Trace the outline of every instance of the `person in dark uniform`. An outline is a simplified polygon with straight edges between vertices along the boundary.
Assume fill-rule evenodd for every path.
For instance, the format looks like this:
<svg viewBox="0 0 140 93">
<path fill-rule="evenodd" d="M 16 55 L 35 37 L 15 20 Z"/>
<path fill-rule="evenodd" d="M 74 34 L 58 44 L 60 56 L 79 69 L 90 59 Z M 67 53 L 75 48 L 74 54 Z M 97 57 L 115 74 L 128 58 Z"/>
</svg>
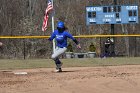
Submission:
<svg viewBox="0 0 140 93">
<path fill-rule="evenodd" d="M 110 37 L 108 37 L 105 43 L 105 57 L 106 57 L 110 56 L 110 47 L 112 43 L 112 40 L 111 42 Z"/>
</svg>

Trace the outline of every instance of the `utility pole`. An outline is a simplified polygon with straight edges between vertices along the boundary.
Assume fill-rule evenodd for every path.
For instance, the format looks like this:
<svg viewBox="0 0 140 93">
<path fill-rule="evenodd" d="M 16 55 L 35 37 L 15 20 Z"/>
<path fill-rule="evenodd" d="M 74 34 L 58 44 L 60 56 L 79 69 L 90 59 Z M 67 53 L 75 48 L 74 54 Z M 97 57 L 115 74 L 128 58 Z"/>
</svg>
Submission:
<svg viewBox="0 0 140 93">
<path fill-rule="evenodd" d="M 115 37 L 112 37 L 112 40 L 113 44 L 111 44 L 111 56 L 115 56 Z M 111 24 L 111 35 L 114 35 L 115 33 L 115 24 Z M 115 5 L 117 5 L 117 0 L 114 0 L 113 3 Z"/>
</svg>

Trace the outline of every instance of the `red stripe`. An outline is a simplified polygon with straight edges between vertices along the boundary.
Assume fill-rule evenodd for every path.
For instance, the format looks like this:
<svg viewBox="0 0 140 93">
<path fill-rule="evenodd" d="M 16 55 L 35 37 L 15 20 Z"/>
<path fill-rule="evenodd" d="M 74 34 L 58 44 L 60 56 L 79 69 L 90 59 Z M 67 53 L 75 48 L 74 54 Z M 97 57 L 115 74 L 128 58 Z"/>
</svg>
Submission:
<svg viewBox="0 0 140 93">
<path fill-rule="evenodd" d="M 44 21 L 43 22 L 42 31 L 45 31 L 47 29 L 48 23 L 49 13 L 53 8 L 52 4 L 53 3 L 49 2 L 45 12 Z"/>
</svg>

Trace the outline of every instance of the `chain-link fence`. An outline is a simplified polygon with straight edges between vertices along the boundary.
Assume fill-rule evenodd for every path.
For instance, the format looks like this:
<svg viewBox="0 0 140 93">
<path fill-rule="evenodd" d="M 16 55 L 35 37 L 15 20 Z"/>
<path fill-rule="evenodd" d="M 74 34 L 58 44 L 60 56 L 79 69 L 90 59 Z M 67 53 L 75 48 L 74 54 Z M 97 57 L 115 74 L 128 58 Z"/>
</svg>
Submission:
<svg viewBox="0 0 140 93">
<path fill-rule="evenodd" d="M 50 58 L 53 51 L 52 46 L 53 46 L 51 42 L 50 42 L 46 39 L 5 39 L 3 43 L 3 46 L 0 47 L 0 58 L 5 59 L 23 59 L 40 58 Z M 115 41 L 112 42 L 114 43 L 111 43 L 108 49 L 110 56 L 119 57 L 127 56 L 128 57 L 136 57 L 140 56 L 140 37 L 115 37 Z M 100 57 L 104 55 L 105 55 L 106 48 L 105 47 L 105 43 L 107 39 L 107 37 L 100 37 L 96 38 L 77 38 L 77 39 L 80 43 L 82 48 L 81 50 L 77 49 L 75 44 L 73 41 L 69 40 L 68 39 L 68 44 L 71 44 L 72 46 L 72 52 L 75 53 L 85 53 L 92 52 L 94 51 L 90 51 L 90 46 L 92 43 L 95 47 L 96 57 Z M 115 46 L 115 47 L 112 51 L 112 44 L 116 45 Z M 65 58 L 66 56 L 67 55 L 63 55 L 62 58 Z M 111 53 L 114 53 L 114 55 L 111 55 Z M 7 43 L 8 42 L 10 43 Z"/>
</svg>

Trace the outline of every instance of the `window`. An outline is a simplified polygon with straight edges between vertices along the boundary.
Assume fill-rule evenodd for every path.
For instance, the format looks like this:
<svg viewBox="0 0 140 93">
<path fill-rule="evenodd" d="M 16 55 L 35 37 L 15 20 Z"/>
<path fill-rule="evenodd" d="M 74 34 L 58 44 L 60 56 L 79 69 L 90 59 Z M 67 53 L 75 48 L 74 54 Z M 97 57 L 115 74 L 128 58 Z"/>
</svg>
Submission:
<svg viewBox="0 0 140 93">
<path fill-rule="evenodd" d="M 91 18 L 92 17 L 92 13 L 90 12 L 88 12 L 88 18 Z"/>
<path fill-rule="evenodd" d="M 120 17 L 118 12 L 117 14 L 116 12 L 116 18 L 119 18 Z"/>
<path fill-rule="evenodd" d="M 108 7 L 108 12 L 111 12 L 111 7 Z"/>
<path fill-rule="evenodd" d="M 96 17 L 96 12 L 92 12 L 93 19 L 94 18 Z"/>
<path fill-rule="evenodd" d="M 116 7 L 115 5 L 113 11 L 116 12 Z"/>
<path fill-rule="evenodd" d="M 106 13 L 107 13 L 107 7 L 103 7 L 103 12 Z"/>
<path fill-rule="evenodd" d="M 133 12 L 133 16 L 137 16 L 137 11 L 135 9 Z"/>
<path fill-rule="evenodd" d="M 121 12 L 121 6 L 118 6 L 118 12 Z"/>
<path fill-rule="evenodd" d="M 95 18 L 96 16 L 96 12 L 88 12 L 88 18 Z"/>
<path fill-rule="evenodd" d="M 132 15 L 132 10 L 130 10 L 129 12 L 128 10 L 129 13 L 130 18 L 133 14 Z"/>
</svg>

